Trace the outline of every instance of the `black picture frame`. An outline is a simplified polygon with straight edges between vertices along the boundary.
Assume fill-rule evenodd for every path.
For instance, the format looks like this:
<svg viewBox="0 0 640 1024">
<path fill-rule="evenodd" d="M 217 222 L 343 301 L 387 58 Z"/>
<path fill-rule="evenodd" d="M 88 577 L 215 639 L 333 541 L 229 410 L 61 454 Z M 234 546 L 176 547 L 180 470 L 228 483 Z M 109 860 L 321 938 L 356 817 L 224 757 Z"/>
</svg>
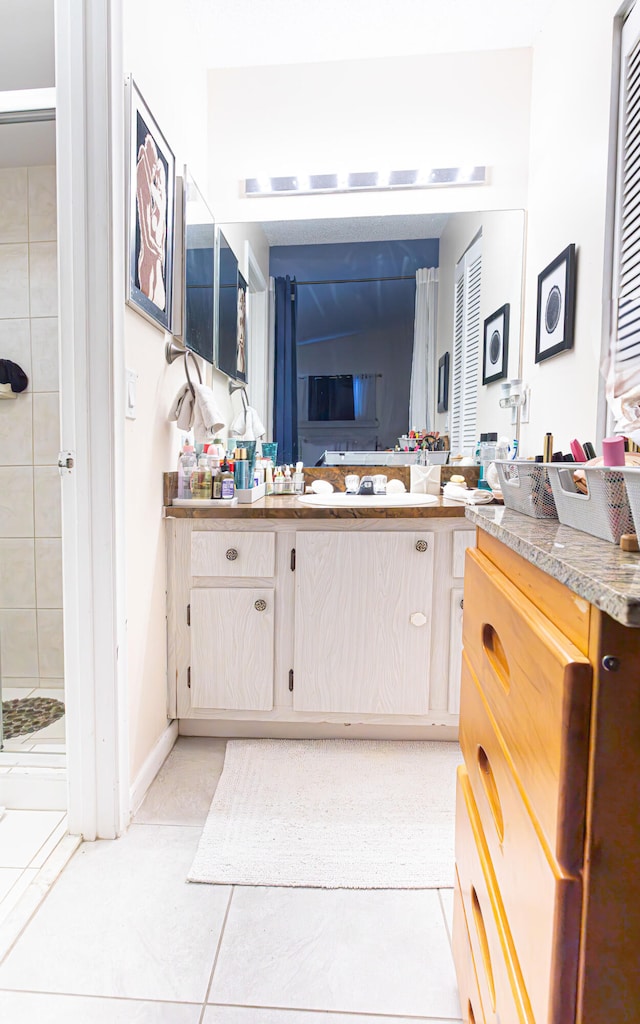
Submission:
<svg viewBox="0 0 640 1024">
<path fill-rule="evenodd" d="M 572 243 L 551 262 L 538 276 L 535 363 L 541 362 L 559 353 L 573 348 L 574 340 L 575 301 L 576 287 L 576 246 Z"/>
<path fill-rule="evenodd" d="M 445 352 L 440 359 L 438 363 L 437 390 L 437 413 L 444 413 L 448 411 L 449 381 L 449 374 L 450 356 L 449 352 Z"/>
<path fill-rule="evenodd" d="M 508 302 L 484 320 L 483 369 L 482 384 L 486 385 L 507 377 L 510 306 Z"/>
<path fill-rule="evenodd" d="M 247 384 L 248 380 L 248 331 L 247 308 L 247 297 L 248 289 L 247 282 L 242 274 L 238 269 L 237 298 L 236 356 L 235 379 Z"/>
<path fill-rule="evenodd" d="M 125 81 L 127 120 L 127 278 L 126 303 L 162 330 L 172 331 L 175 189 L 175 155 L 130 74 Z"/>
</svg>

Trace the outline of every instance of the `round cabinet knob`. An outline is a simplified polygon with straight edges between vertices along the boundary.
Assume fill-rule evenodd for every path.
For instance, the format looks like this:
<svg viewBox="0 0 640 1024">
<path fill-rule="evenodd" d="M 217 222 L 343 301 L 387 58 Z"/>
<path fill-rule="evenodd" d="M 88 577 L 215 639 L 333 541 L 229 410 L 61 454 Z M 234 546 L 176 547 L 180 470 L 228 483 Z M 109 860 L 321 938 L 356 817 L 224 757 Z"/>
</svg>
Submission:
<svg viewBox="0 0 640 1024">
<path fill-rule="evenodd" d="M 227 560 L 231 561 L 235 561 L 238 557 L 238 552 L 236 548 L 231 548 L 226 551 L 226 556 Z"/>
<path fill-rule="evenodd" d="M 461 599 L 459 603 L 459 606 L 462 611 L 464 608 L 464 599 Z"/>
<path fill-rule="evenodd" d="M 415 545 L 416 551 L 421 552 L 425 552 L 428 548 L 428 543 L 424 540 L 418 540 Z"/>
<path fill-rule="evenodd" d="M 264 599 L 257 599 L 254 604 L 255 609 L 260 612 L 266 610 L 267 604 Z"/>
<path fill-rule="evenodd" d="M 410 619 L 411 624 L 417 627 L 425 626 L 427 620 L 426 616 L 421 612 L 415 612 L 411 614 Z"/>
</svg>

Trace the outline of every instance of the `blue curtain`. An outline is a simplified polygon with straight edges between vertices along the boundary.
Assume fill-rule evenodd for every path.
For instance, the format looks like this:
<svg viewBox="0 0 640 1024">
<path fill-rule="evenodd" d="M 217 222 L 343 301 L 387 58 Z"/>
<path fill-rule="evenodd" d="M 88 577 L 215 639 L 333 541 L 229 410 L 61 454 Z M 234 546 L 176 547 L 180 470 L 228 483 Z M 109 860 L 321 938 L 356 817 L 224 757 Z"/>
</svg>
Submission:
<svg viewBox="0 0 640 1024">
<path fill-rule="evenodd" d="M 287 276 L 275 278 L 275 376 L 274 399 L 274 439 L 278 444 L 278 463 L 296 463 L 298 456 L 297 366 L 296 346 L 297 290 L 296 280 Z"/>
</svg>

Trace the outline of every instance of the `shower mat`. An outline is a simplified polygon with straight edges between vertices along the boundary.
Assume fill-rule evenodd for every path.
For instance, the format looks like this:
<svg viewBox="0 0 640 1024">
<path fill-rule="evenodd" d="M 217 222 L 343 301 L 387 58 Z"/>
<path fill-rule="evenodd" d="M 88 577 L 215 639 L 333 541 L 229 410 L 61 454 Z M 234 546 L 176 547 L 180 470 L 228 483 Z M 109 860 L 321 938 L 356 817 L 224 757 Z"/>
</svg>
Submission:
<svg viewBox="0 0 640 1024">
<path fill-rule="evenodd" d="M 34 697 L 7 700 L 2 702 L 3 720 L 3 736 L 4 740 L 40 731 L 55 722 L 65 714 L 65 706 L 63 702 L 52 698 Z"/>
<path fill-rule="evenodd" d="M 230 740 L 227 745 L 224 767 L 188 877 L 189 881 L 222 884 L 335 888 L 452 888 L 454 881 L 455 774 L 462 759 L 457 742 L 362 740 L 257 740 Z"/>
</svg>

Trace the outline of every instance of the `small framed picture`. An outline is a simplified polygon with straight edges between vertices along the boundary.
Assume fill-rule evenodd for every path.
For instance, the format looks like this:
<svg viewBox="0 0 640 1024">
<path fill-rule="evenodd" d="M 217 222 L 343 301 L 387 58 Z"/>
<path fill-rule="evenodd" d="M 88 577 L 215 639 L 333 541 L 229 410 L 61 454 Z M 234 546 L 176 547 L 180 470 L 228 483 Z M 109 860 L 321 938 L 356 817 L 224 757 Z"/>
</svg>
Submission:
<svg viewBox="0 0 640 1024">
<path fill-rule="evenodd" d="M 158 327 L 171 332 L 174 239 L 175 161 L 173 152 L 130 75 L 126 80 L 128 127 L 127 234 L 127 303 Z"/>
<path fill-rule="evenodd" d="M 448 411 L 449 375 L 449 369 L 450 357 L 449 352 L 445 352 L 438 362 L 437 393 L 437 413 L 443 413 Z"/>
<path fill-rule="evenodd" d="M 535 361 L 537 363 L 565 350 L 573 348 L 574 330 L 576 275 L 576 245 L 571 244 L 545 268 L 538 277 Z"/>
<path fill-rule="evenodd" d="M 507 377 L 509 326 L 510 306 L 507 302 L 484 321 L 483 374 L 482 383 L 485 385 Z"/>
</svg>

